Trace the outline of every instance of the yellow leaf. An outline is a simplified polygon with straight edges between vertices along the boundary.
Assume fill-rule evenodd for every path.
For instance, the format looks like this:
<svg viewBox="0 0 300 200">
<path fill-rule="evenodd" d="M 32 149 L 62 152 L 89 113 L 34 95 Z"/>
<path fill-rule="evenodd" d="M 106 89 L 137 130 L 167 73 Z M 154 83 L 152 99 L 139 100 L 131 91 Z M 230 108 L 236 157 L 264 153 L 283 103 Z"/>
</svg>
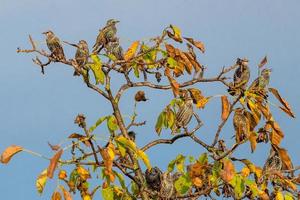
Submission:
<svg viewBox="0 0 300 200">
<path fill-rule="evenodd" d="M 131 140 L 124 137 L 124 136 L 120 136 L 115 139 L 115 140 L 120 143 L 124 145 L 126 147 L 134 151 L 136 151 L 137 148 L 135 143 Z"/>
<path fill-rule="evenodd" d="M 47 181 L 47 169 L 46 169 L 41 172 L 41 173 L 38 177 L 36 181 L 36 187 L 39 194 L 42 194 L 43 191 L 46 183 Z"/>
<path fill-rule="evenodd" d="M 83 200 L 92 200 L 91 196 L 87 194 L 83 196 Z"/>
<path fill-rule="evenodd" d="M 248 167 L 244 167 L 241 171 L 241 175 L 245 177 L 248 177 L 250 173 L 250 169 Z"/>
<path fill-rule="evenodd" d="M 139 41 L 136 41 L 131 44 L 131 45 L 128 49 L 124 56 L 124 60 L 127 61 L 128 61 L 133 58 L 136 52 L 139 45 Z"/>
<path fill-rule="evenodd" d="M 83 166 L 78 166 L 77 169 L 77 171 L 80 177 L 84 180 L 86 180 L 91 177 L 89 171 L 82 167 Z"/>
<path fill-rule="evenodd" d="M 12 145 L 10 146 L 4 150 L 5 151 L 1 154 L 0 161 L 1 163 L 6 164 L 8 163 L 13 156 L 17 153 L 22 151 L 23 149 L 23 147 L 14 145 Z"/>
<path fill-rule="evenodd" d="M 181 43 L 182 41 L 181 35 L 181 31 L 177 26 L 171 25 L 170 26 L 171 30 L 172 28 L 173 33 L 172 33 L 169 31 L 167 31 L 168 36 L 176 41 Z"/>
<path fill-rule="evenodd" d="M 204 108 L 205 106 L 209 101 L 211 97 L 207 97 L 203 98 L 197 102 L 196 107 L 200 109 L 200 108 Z"/>
<path fill-rule="evenodd" d="M 284 197 L 282 193 L 281 192 L 277 192 L 275 198 L 275 200 L 284 200 Z"/>
<path fill-rule="evenodd" d="M 222 120 L 226 120 L 228 118 L 230 109 L 230 106 L 227 96 L 223 96 L 221 97 L 222 109 L 222 114 L 221 116 Z"/>
<path fill-rule="evenodd" d="M 140 157 L 142 159 L 146 166 L 149 171 L 151 168 L 152 168 L 150 162 L 150 161 L 146 153 L 141 150 L 138 150 L 137 153 L 138 157 Z"/>
</svg>

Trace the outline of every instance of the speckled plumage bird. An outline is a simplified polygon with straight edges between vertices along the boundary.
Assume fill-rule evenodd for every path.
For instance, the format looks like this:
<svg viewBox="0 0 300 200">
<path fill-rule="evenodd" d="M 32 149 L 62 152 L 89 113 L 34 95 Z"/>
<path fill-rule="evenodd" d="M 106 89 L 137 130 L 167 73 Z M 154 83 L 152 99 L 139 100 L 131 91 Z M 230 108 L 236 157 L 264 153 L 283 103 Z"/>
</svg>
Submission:
<svg viewBox="0 0 300 200">
<path fill-rule="evenodd" d="M 97 53 L 98 54 L 104 46 L 108 44 L 108 43 L 116 40 L 116 34 L 117 32 L 116 23 L 120 22 L 118 21 L 113 19 L 109 19 L 111 20 L 108 20 L 105 27 L 99 30 L 99 33 L 96 39 L 96 41 L 93 47 L 93 53 Z"/>
<path fill-rule="evenodd" d="M 251 91 L 255 91 L 253 92 L 259 91 L 267 89 L 266 88 L 269 84 L 271 71 L 273 70 L 269 69 L 265 68 L 267 69 L 263 69 L 260 76 L 254 80 L 252 84 L 250 86 L 248 90 Z"/>
<path fill-rule="evenodd" d="M 267 172 L 273 170 L 281 170 L 282 166 L 282 161 L 277 151 L 272 147 L 270 151 L 270 153 L 264 165 L 263 170 L 265 172 Z"/>
<path fill-rule="evenodd" d="M 234 113 L 233 120 L 233 125 L 236 133 L 235 138 L 236 136 L 236 142 L 238 143 L 248 138 L 250 134 L 249 131 L 249 123 L 247 118 L 244 114 L 244 110 L 241 108 L 237 108 Z"/>
<path fill-rule="evenodd" d="M 61 43 L 58 37 L 50 30 L 47 31 L 42 33 L 46 35 L 46 42 L 48 47 L 51 52 L 51 56 L 57 60 L 66 60 L 65 58 L 64 51 L 62 47 Z"/>
<path fill-rule="evenodd" d="M 160 194 L 163 198 L 167 200 L 171 199 L 175 192 L 174 183 L 174 179 L 171 173 L 167 172 L 164 172 L 161 176 L 161 183 Z"/>
<path fill-rule="evenodd" d="M 148 168 L 145 173 L 146 182 L 149 187 L 150 188 L 156 191 L 159 191 L 161 187 L 161 177 L 162 173 L 160 169 L 158 167 L 154 167 L 149 170 Z"/>
<path fill-rule="evenodd" d="M 78 44 L 77 45 L 77 50 L 75 54 L 75 59 L 77 64 L 79 68 L 84 68 L 85 64 L 88 62 L 89 52 L 88 45 L 86 41 L 84 40 L 80 40 Z M 80 75 L 79 73 L 75 71 L 74 74 L 76 76 Z"/>
<path fill-rule="evenodd" d="M 124 60 L 124 54 L 123 49 L 120 45 L 118 40 L 114 42 L 111 42 L 107 47 L 107 49 L 108 53 L 114 55 L 117 60 Z"/>
<path fill-rule="evenodd" d="M 233 95 L 232 96 L 238 95 L 243 91 L 241 90 L 245 90 L 246 87 L 250 77 L 250 70 L 248 66 L 248 60 L 246 59 L 239 59 L 238 57 L 237 61 L 238 67 L 235 71 L 233 78 L 234 80 L 229 89 L 228 90 L 229 94 Z"/>
<path fill-rule="evenodd" d="M 193 115 L 193 99 L 189 97 L 187 97 L 184 102 L 182 106 L 181 105 L 176 115 L 176 125 L 177 129 L 178 129 L 182 127 L 186 127 L 187 125 L 190 121 Z"/>
</svg>

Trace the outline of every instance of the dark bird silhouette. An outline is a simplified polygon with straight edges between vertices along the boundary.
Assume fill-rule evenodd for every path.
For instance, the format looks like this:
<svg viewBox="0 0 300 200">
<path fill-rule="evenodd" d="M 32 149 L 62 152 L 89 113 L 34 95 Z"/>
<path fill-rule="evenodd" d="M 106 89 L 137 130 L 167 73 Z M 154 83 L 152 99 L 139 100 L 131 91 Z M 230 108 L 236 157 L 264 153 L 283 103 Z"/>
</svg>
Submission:
<svg viewBox="0 0 300 200">
<path fill-rule="evenodd" d="M 147 185 L 152 189 L 156 191 L 159 191 L 161 186 L 161 176 L 162 172 L 161 171 L 158 167 L 154 167 L 149 170 L 149 169 L 146 170 L 145 175 Z"/>
<path fill-rule="evenodd" d="M 242 59 L 238 58 L 237 61 L 238 67 L 235 71 L 233 78 L 234 79 L 233 83 L 231 83 L 230 87 L 228 90 L 229 94 L 233 96 L 238 95 L 240 95 L 243 90 L 245 90 L 250 77 L 250 70 L 248 66 L 248 60 L 246 59 Z"/>
<path fill-rule="evenodd" d="M 109 19 L 111 20 L 108 20 L 105 27 L 99 30 L 99 33 L 96 39 L 96 41 L 93 47 L 93 53 L 95 53 L 97 54 L 101 51 L 103 47 L 105 47 L 108 43 L 116 40 L 116 34 L 117 32 L 116 23 L 120 22 L 118 21 L 113 19 Z"/>
<path fill-rule="evenodd" d="M 62 47 L 61 43 L 58 37 L 50 30 L 42 33 L 46 35 L 46 42 L 48 47 L 51 52 L 51 56 L 55 59 L 60 61 L 62 60 L 66 60 L 65 58 L 64 51 Z"/>
</svg>

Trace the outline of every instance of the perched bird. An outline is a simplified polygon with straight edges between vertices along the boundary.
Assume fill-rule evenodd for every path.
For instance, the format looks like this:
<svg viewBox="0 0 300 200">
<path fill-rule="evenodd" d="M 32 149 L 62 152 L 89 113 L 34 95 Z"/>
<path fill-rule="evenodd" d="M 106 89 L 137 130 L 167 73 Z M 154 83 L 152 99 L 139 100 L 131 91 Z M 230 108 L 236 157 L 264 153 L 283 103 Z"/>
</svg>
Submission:
<svg viewBox="0 0 300 200">
<path fill-rule="evenodd" d="M 233 78 L 234 79 L 233 83 L 231 83 L 230 87 L 228 90 L 229 94 L 233 96 L 238 95 L 243 91 L 241 90 L 245 90 L 245 89 L 250 77 L 250 70 L 248 66 L 248 60 L 246 59 L 242 59 L 238 58 L 237 61 L 238 67 L 235 71 Z"/>
<path fill-rule="evenodd" d="M 277 151 L 272 147 L 270 150 L 270 153 L 264 165 L 263 170 L 265 172 L 267 172 L 273 170 L 281 170 L 282 166 L 282 161 Z"/>
<path fill-rule="evenodd" d="M 156 191 L 160 191 L 161 185 L 161 176 L 162 172 L 161 171 L 158 167 L 154 167 L 149 170 L 149 169 L 146 170 L 145 175 L 147 185 L 152 189 Z"/>
<path fill-rule="evenodd" d="M 116 40 L 116 31 L 117 33 L 116 23 L 120 22 L 118 21 L 113 19 L 109 19 L 111 20 L 108 20 L 105 27 L 99 30 L 99 33 L 96 39 L 96 41 L 93 47 L 93 53 L 97 53 L 98 54 L 104 46 L 108 44 L 108 43 Z"/>
<path fill-rule="evenodd" d="M 263 69 L 259 77 L 255 79 L 251 85 L 250 86 L 248 90 L 254 92 L 264 91 L 269 84 L 270 79 L 270 75 L 272 71 L 273 70 L 269 69 L 265 68 L 267 69 Z"/>
<path fill-rule="evenodd" d="M 250 134 L 249 132 L 250 128 L 250 126 L 247 118 L 244 114 L 244 110 L 241 108 L 237 108 L 235 111 L 233 118 L 233 125 L 236 133 L 235 138 L 236 136 L 236 142 L 238 143 L 248 138 Z"/>
<path fill-rule="evenodd" d="M 184 102 L 182 106 L 181 105 L 176 115 L 176 125 L 177 129 L 184 127 L 188 126 L 187 125 L 190 121 L 193 115 L 193 99 L 189 97 L 187 97 Z"/>
<path fill-rule="evenodd" d="M 75 54 L 75 58 L 76 62 L 77 63 L 79 68 L 84 68 L 85 64 L 88 62 L 89 52 L 88 45 L 86 41 L 84 40 L 80 40 L 78 44 L 77 45 L 77 50 Z M 79 72 L 75 71 L 74 74 L 74 76 L 76 76 L 80 75 Z"/>
<path fill-rule="evenodd" d="M 124 54 L 123 49 L 120 45 L 118 39 L 116 39 L 118 40 L 110 43 L 109 44 L 107 47 L 107 52 L 110 54 L 114 55 L 117 60 L 124 60 Z"/>
<path fill-rule="evenodd" d="M 133 141 L 135 141 L 136 137 L 136 133 L 133 131 L 129 131 L 128 134 L 129 138 Z"/>
<path fill-rule="evenodd" d="M 64 51 L 62 47 L 61 43 L 58 37 L 50 30 L 47 31 L 42 33 L 46 35 L 46 42 L 48 47 L 51 52 L 51 56 L 57 60 L 66 60 L 65 58 Z"/>
<path fill-rule="evenodd" d="M 167 172 L 164 172 L 161 176 L 161 182 L 160 195 L 166 199 L 171 199 L 175 192 L 174 183 L 174 179 L 171 173 Z"/>
</svg>

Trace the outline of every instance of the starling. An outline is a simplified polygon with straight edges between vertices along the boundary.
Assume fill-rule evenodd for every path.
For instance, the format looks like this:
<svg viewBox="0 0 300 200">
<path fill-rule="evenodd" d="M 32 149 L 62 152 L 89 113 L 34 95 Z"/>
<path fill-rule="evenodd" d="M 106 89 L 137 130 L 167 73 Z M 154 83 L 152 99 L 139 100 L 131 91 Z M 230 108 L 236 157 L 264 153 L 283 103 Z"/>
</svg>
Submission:
<svg viewBox="0 0 300 200">
<path fill-rule="evenodd" d="M 108 20 L 105 27 L 99 30 L 99 34 L 98 35 L 95 43 L 93 47 L 93 53 L 97 53 L 98 54 L 104 46 L 108 44 L 108 43 L 113 41 L 116 40 L 116 35 L 117 29 L 115 24 L 119 22 L 119 21 L 113 19 L 109 19 L 111 20 Z"/>
<path fill-rule="evenodd" d="M 164 172 L 161 176 L 161 182 L 160 195 L 166 199 L 171 199 L 175 191 L 174 186 L 174 179 L 171 173 L 167 172 Z"/>
<path fill-rule="evenodd" d="M 110 43 L 107 48 L 109 54 L 110 54 L 114 55 L 117 60 L 124 60 L 124 54 L 123 49 L 120 45 L 118 40 L 114 42 L 112 42 Z"/>
<path fill-rule="evenodd" d="M 128 134 L 129 138 L 133 141 L 135 141 L 136 135 L 137 134 L 133 131 L 129 131 Z"/>
<path fill-rule="evenodd" d="M 181 128 L 182 127 L 186 127 L 187 125 L 190 121 L 193 115 L 193 99 L 189 97 L 187 97 L 183 104 L 179 109 L 177 114 L 176 115 L 176 125 L 177 129 Z"/>
<path fill-rule="evenodd" d="M 235 111 L 233 118 L 233 124 L 236 134 L 236 142 L 238 143 L 248 138 L 250 134 L 249 133 L 249 123 L 247 118 L 244 114 L 244 110 L 241 108 L 237 108 Z"/>
<path fill-rule="evenodd" d="M 64 51 L 62 47 L 61 43 L 58 37 L 50 30 L 42 33 L 46 35 L 46 42 L 48 47 L 51 52 L 51 56 L 55 59 L 59 61 L 63 60 L 67 60 L 65 58 Z"/>
<path fill-rule="evenodd" d="M 231 87 L 228 90 L 229 94 L 230 94 L 233 96 L 238 95 L 241 93 L 241 89 L 244 90 L 246 90 L 245 89 L 250 77 L 250 70 L 248 66 L 248 60 L 246 59 L 239 59 L 238 57 L 237 62 L 237 63 L 239 67 L 236 69 L 233 77 L 234 81 L 235 82 L 231 83 Z"/>
<path fill-rule="evenodd" d="M 77 46 L 77 50 L 75 55 L 75 59 L 77 63 L 79 68 L 84 68 L 84 67 L 88 60 L 89 55 L 89 51 L 87 42 L 84 40 L 80 40 Z M 75 71 L 74 73 L 74 77 L 75 76 L 81 75 L 79 73 Z"/>
<path fill-rule="evenodd" d="M 256 79 L 253 82 L 250 86 L 249 89 L 249 91 L 264 91 L 268 85 L 270 80 L 270 75 L 272 70 L 270 69 L 263 69 L 260 76 Z"/>
<path fill-rule="evenodd" d="M 274 170 L 278 171 L 281 170 L 282 166 L 282 161 L 277 151 L 272 147 L 270 151 L 270 153 L 264 165 L 263 170 L 264 172 L 268 172 Z"/>
<path fill-rule="evenodd" d="M 161 176 L 162 172 L 161 171 L 158 167 L 153 167 L 155 168 L 148 169 L 146 170 L 145 175 L 146 181 L 149 187 L 154 190 L 157 191 L 159 191 L 161 187 Z"/>
</svg>

